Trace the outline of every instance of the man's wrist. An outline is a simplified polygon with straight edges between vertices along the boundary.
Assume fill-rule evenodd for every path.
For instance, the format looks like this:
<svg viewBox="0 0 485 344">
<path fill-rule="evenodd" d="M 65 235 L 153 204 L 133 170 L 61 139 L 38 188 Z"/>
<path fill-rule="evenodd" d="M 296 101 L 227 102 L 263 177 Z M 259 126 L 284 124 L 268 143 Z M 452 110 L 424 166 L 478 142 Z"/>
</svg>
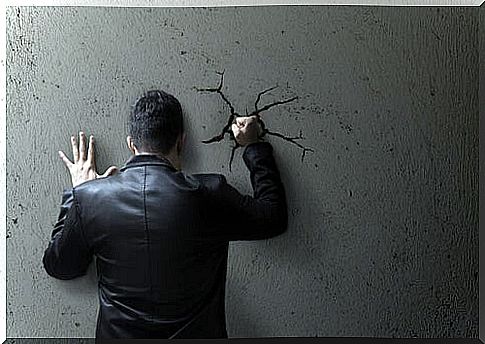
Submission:
<svg viewBox="0 0 485 344">
<path fill-rule="evenodd" d="M 243 160 L 247 163 L 252 157 L 257 156 L 272 155 L 273 148 L 271 144 L 269 142 L 265 141 L 257 141 L 259 142 L 254 142 L 250 144 L 246 145 L 242 157 L 243 155 Z"/>
<path fill-rule="evenodd" d="M 255 141 L 247 144 L 243 147 L 247 147 L 246 148 L 250 146 L 257 145 L 261 143 L 269 143 L 265 141 L 257 140 L 259 141 Z"/>
</svg>

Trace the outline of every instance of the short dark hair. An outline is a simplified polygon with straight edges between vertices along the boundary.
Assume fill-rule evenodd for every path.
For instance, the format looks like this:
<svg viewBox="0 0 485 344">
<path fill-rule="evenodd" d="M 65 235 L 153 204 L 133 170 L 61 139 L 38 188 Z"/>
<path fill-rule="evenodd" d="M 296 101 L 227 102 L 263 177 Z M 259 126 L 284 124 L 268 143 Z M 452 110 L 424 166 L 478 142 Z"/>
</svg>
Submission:
<svg viewBox="0 0 485 344">
<path fill-rule="evenodd" d="M 172 95 L 160 90 L 150 90 L 137 100 L 130 115 L 129 126 L 129 134 L 132 138 L 135 146 L 139 151 L 167 154 L 175 144 L 177 138 L 183 131 L 183 117 L 181 105 L 177 99 Z"/>
</svg>

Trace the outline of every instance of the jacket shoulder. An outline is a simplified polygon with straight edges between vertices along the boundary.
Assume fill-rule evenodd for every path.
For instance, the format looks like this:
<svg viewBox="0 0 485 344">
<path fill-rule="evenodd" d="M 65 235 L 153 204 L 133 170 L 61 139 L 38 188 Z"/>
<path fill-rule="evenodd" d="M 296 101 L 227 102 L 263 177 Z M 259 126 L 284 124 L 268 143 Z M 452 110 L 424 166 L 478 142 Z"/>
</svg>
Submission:
<svg viewBox="0 0 485 344">
<path fill-rule="evenodd" d="M 109 177 L 104 177 L 92 180 L 86 181 L 78 185 L 73 188 L 73 193 L 77 196 L 89 196 L 98 194 L 104 190 L 105 190 L 108 185 L 112 184 L 116 176 L 107 176 Z"/>
<path fill-rule="evenodd" d="M 223 174 L 217 173 L 195 173 L 197 174 L 192 174 L 192 177 L 196 179 L 203 187 L 208 189 L 211 190 L 216 190 L 222 185 L 226 183 L 226 178 Z"/>
</svg>

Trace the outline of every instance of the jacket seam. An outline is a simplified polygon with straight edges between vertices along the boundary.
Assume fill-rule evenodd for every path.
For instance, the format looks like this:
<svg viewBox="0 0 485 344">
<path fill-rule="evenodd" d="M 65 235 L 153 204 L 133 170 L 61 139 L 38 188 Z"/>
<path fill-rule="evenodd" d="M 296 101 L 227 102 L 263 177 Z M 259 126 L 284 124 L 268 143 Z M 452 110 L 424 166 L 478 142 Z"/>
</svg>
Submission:
<svg viewBox="0 0 485 344">
<path fill-rule="evenodd" d="M 147 244 L 148 266 L 148 271 L 150 287 L 150 297 L 153 297 L 153 286 L 151 272 L 152 274 L 152 265 L 150 251 L 150 238 L 147 217 L 146 196 L 146 189 L 147 169 L 145 165 L 144 167 L 144 173 L 143 194 L 144 215 L 144 219 L 145 231 L 147 240 Z M 152 313 L 152 319 L 148 319 L 153 321 L 153 315 L 154 317 L 153 310 L 152 309 L 151 315 Z"/>
<path fill-rule="evenodd" d="M 77 199 L 76 194 L 75 188 L 73 188 L 72 191 L 73 200 L 73 204 L 75 207 L 77 215 L 79 219 L 80 228 L 79 228 L 81 236 L 83 239 L 85 246 L 89 249 L 87 250 L 91 251 L 91 248 L 84 232 L 84 227 L 81 214 L 81 207 Z"/>
</svg>

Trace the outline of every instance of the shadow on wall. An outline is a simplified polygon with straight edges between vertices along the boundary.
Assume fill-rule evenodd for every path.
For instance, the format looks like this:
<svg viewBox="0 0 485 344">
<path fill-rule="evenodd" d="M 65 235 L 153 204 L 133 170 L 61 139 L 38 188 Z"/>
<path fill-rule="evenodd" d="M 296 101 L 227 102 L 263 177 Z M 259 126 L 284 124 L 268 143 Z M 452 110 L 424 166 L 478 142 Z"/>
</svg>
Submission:
<svg viewBox="0 0 485 344">
<path fill-rule="evenodd" d="M 182 106 L 184 118 L 184 129 L 186 133 L 186 140 L 184 148 L 182 153 L 184 170 L 186 170 L 189 172 L 196 170 L 196 166 L 200 166 L 200 157 L 195 148 L 200 144 L 196 138 L 193 131 L 192 125 L 196 124 L 195 123 L 194 118 L 196 118 L 196 114 L 189 111 L 190 110 L 183 105 L 185 104 L 181 104 Z"/>
<path fill-rule="evenodd" d="M 240 278 L 230 278 L 228 277 L 226 287 L 226 325 L 228 336 L 231 338 L 247 338 L 262 337 L 265 335 L 258 318 L 250 308 L 251 304 L 258 308 L 263 306 L 260 304 L 254 305 L 255 300 L 247 295 L 245 284 Z"/>
</svg>

